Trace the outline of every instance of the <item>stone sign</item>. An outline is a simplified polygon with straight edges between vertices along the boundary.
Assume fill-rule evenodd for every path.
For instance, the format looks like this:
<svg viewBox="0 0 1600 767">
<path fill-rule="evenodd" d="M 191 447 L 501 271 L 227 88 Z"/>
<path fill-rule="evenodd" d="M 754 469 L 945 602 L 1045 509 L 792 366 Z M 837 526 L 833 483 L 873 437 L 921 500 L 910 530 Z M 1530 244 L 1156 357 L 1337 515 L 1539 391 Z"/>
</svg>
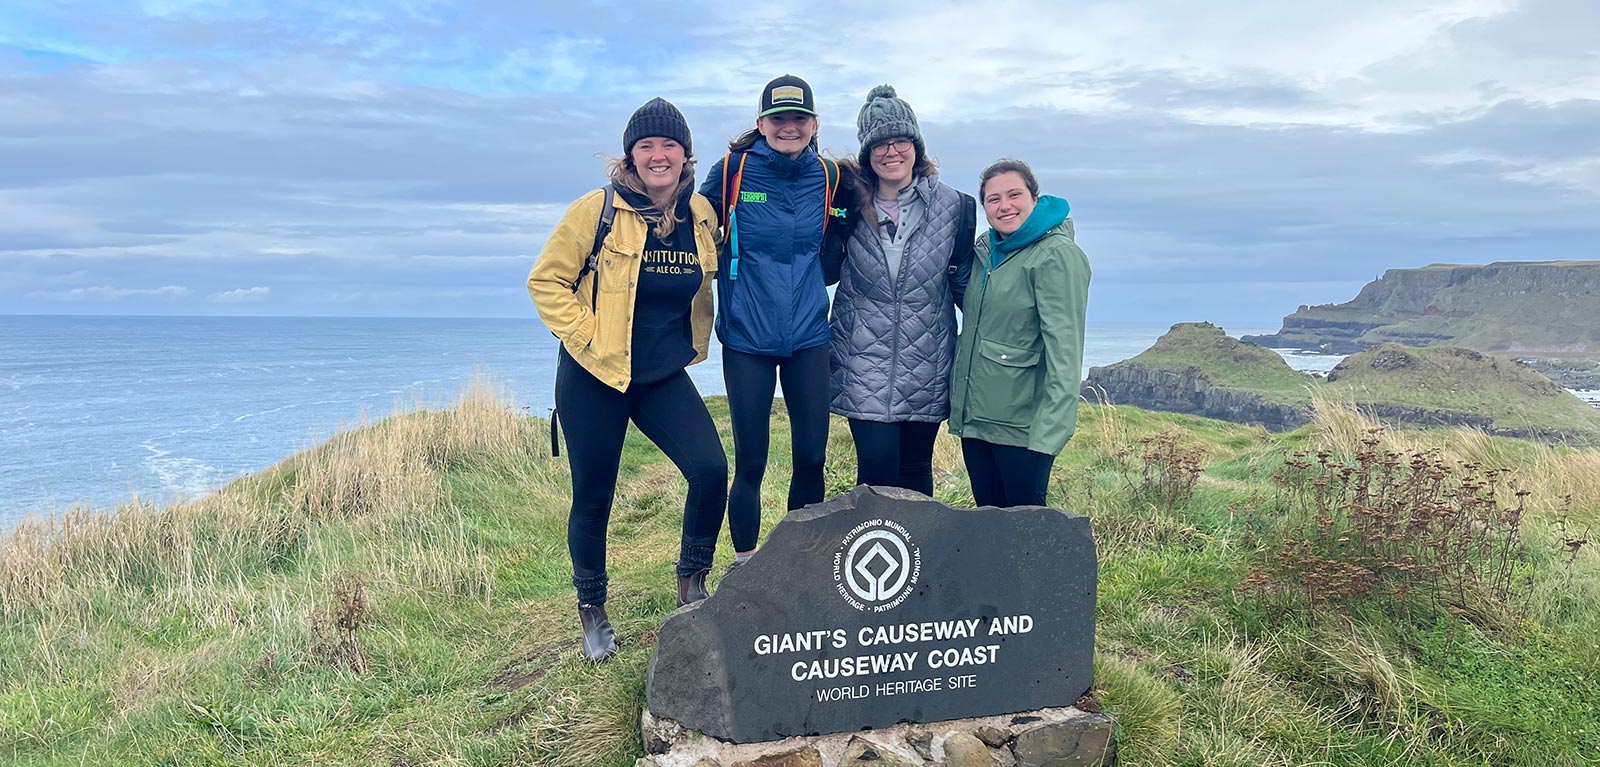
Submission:
<svg viewBox="0 0 1600 767">
<path fill-rule="evenodd" d="M 647 684 L 647 708 L 654 714 L 726 741 L 747 742 L 1025 711 L 1073 704 L 1092 684 L 1097 562 L 1088 517 L 1043 507 L 954 509 L 918 493 L 860 486 L 839 499 L 792 512 L 772 532 L 757 556 L 728 575 L 711 598 L 679 610 L 663 621 Z"/>
</svg>

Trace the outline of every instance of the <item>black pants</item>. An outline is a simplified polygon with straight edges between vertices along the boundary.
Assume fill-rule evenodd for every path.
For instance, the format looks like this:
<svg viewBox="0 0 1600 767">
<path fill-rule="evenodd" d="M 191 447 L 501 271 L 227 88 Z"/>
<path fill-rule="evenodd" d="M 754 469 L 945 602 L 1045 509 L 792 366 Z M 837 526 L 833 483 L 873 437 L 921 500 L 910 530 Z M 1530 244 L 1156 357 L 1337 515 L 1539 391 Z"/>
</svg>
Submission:
<svg viewBox="0 0 1600 767">
<path fill-rule="evenodd" d="M 1019 447 L 1000 445 L 977 439 L 962 438 L 962 449 L 976 505 L 1003 507 L 1031 505 L 1045 505 L 1051 468 L 1056 457 Z"/>
<path fill-rule="evenodd" d="M 850 419 L 849 423 L 856 450 L 858 466 L 857 484 L 892 486 L 916 491 L 931 496 L 933 491 L 932 456 L 940 424 L 936 422 L 879 422 Z"/>
<path fill-rule="evenodd" d="M 679 576 L 710 568 L 726 505 L 727 464 L 718 433 L 700 395 L 684 370 L 658 382 L 631 385 L 625 393 L 617 391 L 595 378 L 562 350 L 554 395 L 563 422 L 572 480 L 572 504 L 568 526 L 568 542 L 580 603 L 599 604 L 606 602 L 606 530 L 615 493 L 622 449 L 629 421 L 661 449 L 685 476 L 688 486 L 678 564 Z"/>
<path fill-rule="evenodd" d="M 728 503 L 729 528 L 735 550 L 742 552 L 756 548 L 760 525 L 760 490 L 767 462 L 771 424 L 771 410 L 775 384 L 780 378 L 791 429 L 792 472 L 787 501 L 790 510 L 823 500 L 823 472 L 828 429 L 830 373 L 829 345 L 823 344 L 782 357 L 748 354 L 723 347 L 723 368 L 729 403 L 735 451 L 734 477 Z"/>
</svg>

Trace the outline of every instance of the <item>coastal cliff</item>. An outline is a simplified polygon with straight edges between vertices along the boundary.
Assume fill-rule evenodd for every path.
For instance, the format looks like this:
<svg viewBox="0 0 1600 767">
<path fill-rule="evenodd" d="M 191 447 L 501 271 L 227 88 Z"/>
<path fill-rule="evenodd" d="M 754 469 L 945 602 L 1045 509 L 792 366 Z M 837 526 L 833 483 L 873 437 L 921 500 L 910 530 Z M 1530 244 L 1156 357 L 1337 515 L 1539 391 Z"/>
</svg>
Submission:
<svg viewBox="0 0 1600 767">
<path fill-rule="evenodd" d="M 1355 298 L 1345 303 L 1304 306 L 1286 317 L 1278 334 L 1246 337 L 1241 340 L 1262 345 L 1348 355 L 1388 342 L 1420 347 L 1450 345 L 1486 352 L 1503 352 L 1519 356 L 1600 357 L 1600 261 L 1553 261 L 1549 262 L 1497 262 L 1485 265 L 1437 264 L 1415 269 L 1392 269 L 1364 287 Z"/>
<path fill-rule="evenodd" d="M 1092 368 L 1081 392 L 1087 399 L 1146 409 L 1189 414 L 1264 427 L 1271 431 L 1288 431 L 1311 422 L 1312 412 L 1309 392 L 1318 379 L 1293 370 L 1279 355 L 1261 347 L 1243 343 L 1209 322 L 1176 324 L 1151 347 L 1135 357 L 1109 366 Z"/>
<path fill-rule="evenodd" d="M 1389 343 L 1351 355 L 1331 371 L 1326 380 L 1292 370 L 1277 353 L 1230 337 L 1211 323 L 1179 323 L 1143 353 L 1127 361 L 1092 369 L 1081 393 L 1090 400 L 1209 417 L 1285 432 L 1312 421 L 1314 398 L 1347 403 L 1368 416 L 1397 427 L 1466 427 L 1497 435 L 1565 443 L 1600 444 L 1600 412 L 1525 364 L 1506 357 L 1451 346 L 1411 347 Z"/>
</svg>

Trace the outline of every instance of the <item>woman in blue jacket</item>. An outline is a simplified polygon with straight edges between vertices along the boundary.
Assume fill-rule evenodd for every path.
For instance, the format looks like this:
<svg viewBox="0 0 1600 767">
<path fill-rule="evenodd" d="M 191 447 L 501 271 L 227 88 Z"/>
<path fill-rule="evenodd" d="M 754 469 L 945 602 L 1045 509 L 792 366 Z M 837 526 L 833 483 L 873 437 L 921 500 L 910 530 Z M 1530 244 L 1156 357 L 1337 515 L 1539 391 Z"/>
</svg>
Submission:
<svg viewBox="0 0 1600 767">
<path fill-rule="evenodd" d="M 816 149 L 817 120 L 813 92 L 804 80 L 788 74 L 769 82 L 762 91 L 756 126 L 731 142 L 728 154 L 713 165 L 700 191 L 716 207 L 725 238 L 717 278 L 718 307 L 715 328 L 723 349 L 723 368 L 731 415 L 735 452 L 734 476 L 729 497 L 729 528 L 739 564 L 755 551 L 760 523 L 760 491 L 769 447 L 770 411 L 776 383 L 780 381 L 791 426 L 792 474 L 786 507 L 791 510 L 822 500 L 830 383 L 828 305 L 821 254 L 838 181 L 837 165 L 820 157 Z"/>
</svg>

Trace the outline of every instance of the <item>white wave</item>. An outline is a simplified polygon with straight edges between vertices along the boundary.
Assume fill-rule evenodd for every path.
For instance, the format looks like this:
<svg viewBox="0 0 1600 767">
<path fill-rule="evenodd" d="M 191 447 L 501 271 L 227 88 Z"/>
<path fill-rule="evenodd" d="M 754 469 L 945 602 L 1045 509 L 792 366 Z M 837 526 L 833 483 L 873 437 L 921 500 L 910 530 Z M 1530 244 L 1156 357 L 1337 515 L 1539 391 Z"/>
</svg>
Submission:
<svg viewBox="0 0 1600 767">
<path fill-rule="evenodd" d="M 142 460 L 142 465 L 158 479 L 163 490 L 177 495 L 196 497 L 203 495 L 221 486 L 226 478 L 226 474 L 221 468 L 195 458 L 172 456 L 171 451 L 162 449 L 154 440 L 147 440 L 142 446 L 152 454 Z"/>
<path fill-rule="evenodd" d="M 261 411 L 243 414 L 231 420 L 236 423 L 252 418 L 301 407 L 347 403 L 350 400 L 337 399 L 333 400 L 323 400 L 304 403 L 293 403 Z"/>
</svg>

